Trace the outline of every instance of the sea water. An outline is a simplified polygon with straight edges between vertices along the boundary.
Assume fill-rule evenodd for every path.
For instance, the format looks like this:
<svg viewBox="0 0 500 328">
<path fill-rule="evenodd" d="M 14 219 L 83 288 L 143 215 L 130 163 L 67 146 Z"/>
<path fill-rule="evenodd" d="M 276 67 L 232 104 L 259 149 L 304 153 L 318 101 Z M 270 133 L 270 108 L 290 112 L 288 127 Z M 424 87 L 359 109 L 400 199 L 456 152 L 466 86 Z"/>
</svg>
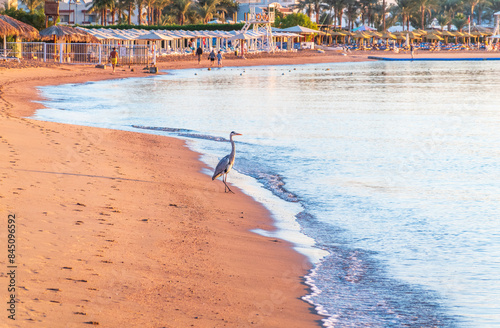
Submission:
<svg viewBox="0 0 500 328">
<path fill-rule="evenodd" d="M 167 75 L 41 88 L 47 108 L 35 113 L 36 119 L 177 136 L 187 140 L 190 147 L 202 153 L 202 159 L 212 167 L 231 150 L 227 138 L 231 130 L 244 134 L 235 138 L 237 151 L 236 164 L 228 179 L 271 209 L 279 228 L 278 236 L 295 242 L 296 249 L 309 256 L 314 266 L 307 278 L 312 293 L 304 298 L 326 317 L 322 324 L 329 327 L 500 327 L 500 62 L 365 62 L 287 66 L 181 70 L 171 71 Z"/>
</svg>

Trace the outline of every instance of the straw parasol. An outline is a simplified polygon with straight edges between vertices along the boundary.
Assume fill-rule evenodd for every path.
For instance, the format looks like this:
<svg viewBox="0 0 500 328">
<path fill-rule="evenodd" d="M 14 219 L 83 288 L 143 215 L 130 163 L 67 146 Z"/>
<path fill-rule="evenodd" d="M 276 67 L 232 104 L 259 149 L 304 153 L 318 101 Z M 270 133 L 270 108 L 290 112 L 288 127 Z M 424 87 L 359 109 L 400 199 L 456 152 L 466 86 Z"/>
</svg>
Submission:
<svg viewBox="0 0 500 328">
<path fill-rule="evenodd" d="M 357 39 L 364 39 L 371 38 L 372 36 L 362 32 L 354 32 L 352 36 Z"/>
<path fill-rule="evenodd" d="M 329 35 L 333 37 L 335 37 L 336 43 L 337 41 L 337 39 L 339 36 L 344 37 L 350 34 L 344 31 L 331 31 L 333 32 L 329 32 Z"/>
<path fill-rule="evenodd" d="M 449 31 L 441 31 L 441 35 L 444 36 L 450 36 L 454 37 L 455 35 L 455 34 Z"/>
<path fill-rule="evenodd" d="M 29 39 L 39 38 L 39 33 L 37 29 L 32 26 L 15 19 L 9 16 L 4 15 L 0 15 L 0 32 L 3 36 L 4 52 L 4 56 L 6 56 L 6 52 L 7 48 L 6 43 L 6 35 L 12 35 L 19 36 L 24 38 Z"/>
<path fill-rule="evenodd" d="M 349 35 L 345 32 L 338 31 L 335 31 L 328 33 L 332 36 L 344 36 Z"/>
<path fill-rule="evenodd" d="M 83 30 L 67 26 L 59 26 L 55 25 L 41 31 L 40 34 L 43 40 L 54 40 L 55 43 L 59 38 L 65 38 L 69 42 L 84 42 L 89 43 L 93 42 L 95 43 L 99 42 L 98 38 L 87 32 Z"/>
<path fill-rule="evenodd" d="M 436 34 L 432 34 L 430 33 L 424 36 L 427 40 L 443 41 L 444 39 L 440 36 Z"/>
<path fill-rule="evenodd" d="M 397 39 L 397 36 L 389 32 L 386 32 L 382 34 L 381 38 L 384 39 Z"/>
<path fill-rule="evenodd" d="M 18 30 L 16 28 L 5 21 L 4 20 L 0 20 L 0 34 L 5 36 L 6 35 L 16 35 L 17 32 L 18 34 Z"/>
<path fill-rule="evenodd" d="M 22 37 L 28 39 L 34 39 L 39 38 L 39 33 L 37 29 L 30 25 L 15 19 L 9 16 L 4 15 L 0 15 L 0 26 L 3 26 L 0 30 L 5 35 L 14 35 Z M 7 26 L 7 25 L 11 25 L 12 29 Z"/>
</svg>

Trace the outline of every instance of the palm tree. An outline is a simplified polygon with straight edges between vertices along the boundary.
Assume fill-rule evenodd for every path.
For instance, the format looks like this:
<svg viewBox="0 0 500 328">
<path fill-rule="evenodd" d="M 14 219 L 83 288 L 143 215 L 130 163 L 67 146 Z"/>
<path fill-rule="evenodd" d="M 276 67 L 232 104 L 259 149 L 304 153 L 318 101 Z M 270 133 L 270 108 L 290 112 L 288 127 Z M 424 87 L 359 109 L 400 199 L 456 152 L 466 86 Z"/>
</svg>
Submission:
<svg viewBox="0 0 500 328">
<path fill-rule="evenodd" d="M 433 18 L 430 16 L 432 15 L 432 11 L 438 8 L 437 1 L 438 0 L 415 0 L 414 5 L 419 8 L 421 23 L 421 29 L 425 29 L 425 17 L 426 13 L 429 14 L 429 18 Z M 478 0 L 473 0 L 476 1 Z"/>
<path fill-rule="evenodd" d="M 29 9 L 30 13 L 32 13 L 37 9 L 42 6 L 43 0 L 25 0 L 24 2 L 28 9 Z"/>
<path fill-rule="evenodd" d="M 227 12 L 227 10 L 220 5 L 222 0 L 200 0 L 196 6 L 195 7 L 195 11 L 200 15 L 203 20 L 204 23 L 206 23 L 218 12 L 216 11 Z"/>
<path fill-rule="evenodd" d="M 484 16 L 487 20 L 488 19 L 492 16 L 487 14 L 488 9 L 492 4 L 492 2 L 488 0 L 484 0 L 477 4 L 478 13 L 477 22 L 478 25 L 482 25 L 482 22 Z"/>
<path fill-rule="evenodd" d="M 193 2 L 190 0 L 173 0 L 167 8 L 169 11 L 177 17 L 177 20 L 180 25 L 184 25 L 185 21 L 186 21 L 186 17 L 191 9 L 192 9 Z"/>
<path fill-rule="evenodd" d="M 295 4 L 290 6 L 290 7 L 298 9 L 299 12 L 304 12 L 302 11 L 306 10 L 307 14 L 312 21 L 312 15 L 314 10 L 313 7 L 313 1 L 315 0 L 300 0 L 299 2 Z"/>
<path fill-rule="evenodd" d="M 221 0 L 219 6 L 219 7 L 224 9 L 226 11 L 223 11 L 224 15 L 228 17 L 232 17 L 234 14 L 238 12 L 239 8 L 239 3 L 233 0 Z"/>
<path fill-rule="evenodd" d="M 376 12 L 376 9 L 378 0 L 360 0 L 359 3 L 360 3 L 362 18 L 362 22 L 363 24 L 367 23 L 370 25 L 372 24 L 374 19 L 373 19 Z"/>
<path fill-rule="evenodd" d="M 462 10 L 463 10 L 463 1 L 461 0 L 445 0 L 441 5 L 440 13 L 445 17 L 446 17 L 448 22 L 446 24 L 449 31 L 451 28 L 451 22 L 456 13 Z"/>
<path fill-rule="evenodd" d="M 334 15 L 337 19 L 338 25 L 342 26 L 342 17 L 347 6 L 349 0 L 327 0 L 327 5 L 330 5 L 334 10 Z"/>
<path fill-rule="evenodd" d="M 137 6 L 138 12 L 138 25 L 142 25 L 142 13 L 144 2 L 144 0 L 135 0 L 135 5 Z"/>
<path fill-rule="evenodd" d="M 164 10 L 171 2 L 170 0 L 155 0 L 154 4 L 155 8 L 155 12 L 156 14 L 154 20 L 155 18 L 155 24 L 158 25 L 161 19 L 162 14 Z"/>
<path fill-rule="evenodd" d="M 100 13 L 101 19 L 101 25 L 107 26 L 107 15 L 108 9 L 112 9 L 116 6 L 114 0 L 94 0 L 90 9 L 91 12 L 96 12 Z"/>
<path fill-rule="evenodd" d="M 487 7 L 484 14 L 488 16 L 486 17 L 489 17 L 490 23 L 495 23 L 494 18 L 492 21 L 493 15 L 494 13 L 500 11 L 500 0 L 491 0 L 491 1 Z"/>
<path fill-rule="evenodd" d="M 466 4 L 470 6 L 470 9 L 472 20 L 474 16 L 474 11 L 475 7 L 483 0 L 465 0 L 465 4 Z"/>
<path fill-rule="evenodd" d="M 453 19 L 452 20 L 452 24 L 456 26 L 456 28 L 460 31 L 462 31 L 463 27 L 467 24 L 467 19 L 466 19 L 464 14 L 462 13 L 457 13 Z"/>
<path fill-rule="evenodd" d="M 126 9 L 128 13 L 128 24 L 131 25 L 132 23 L 132 21 L 131 20 L 134 13 L 135 5 L 135 1 L 133 0 L 121 0 L 122 3 L 123 1 L 124 6 Z"/>
<path fill-rule="evenodd" d="M 383 26 L 383 30 L 385 33 L 386 29 L 386 0 L 383 0 L 382 6 L 383 24 L 382 22 Z"/>
<path fill-rule="evenodd" d="M 360 4 L 358 1 L 354 0 L 348 0 L 347 4 L 346 9 L 347 22 L 350 30 L 354 27 L 354 21 L 359 18 L 360 12 Z"/>
<path fill-rule="evenodd" d="M 414 11 L 413 8 L 412 0 L 396 0 L 396 6 L 392 8 L 394 9 L 392 13 L 394 17 L 398 17 L 402 20 L 403 30 L 405 25 L 407 26 L 407 30 L 409 30 L 410 22 L 410 20 L 412 16 Z"/>
<path fill-rule="evenodd" d="M 437 21 L 441 28 L 441 31 L 443 31 L 444 27 L 451 23 L 452 18 L 449 13 L 450 12 L 443 12 L 436 17 Z"/>
</svg>

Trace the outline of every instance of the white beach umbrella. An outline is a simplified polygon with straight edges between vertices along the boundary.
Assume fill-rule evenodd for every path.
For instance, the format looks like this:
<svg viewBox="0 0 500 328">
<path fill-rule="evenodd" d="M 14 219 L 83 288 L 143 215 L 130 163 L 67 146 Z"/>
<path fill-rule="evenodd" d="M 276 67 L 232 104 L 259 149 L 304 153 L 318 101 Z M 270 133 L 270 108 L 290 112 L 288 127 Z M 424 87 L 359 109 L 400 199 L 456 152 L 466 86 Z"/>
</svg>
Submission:
<svg viewBox="0 0 500 328">
<path fill-rule="evenodd" d="M 296 26 L 295 26 L 283 29 L 281 30 L 283 31 L 295 33 L 306 34 L 315 34 L 313 33 L 321 34 L 325 34 L 325 33 L 321 31 L 308 28 L 298 25 Z"/>
<path fill-rule="evenodd" d="M 137 40 L 163 40 L 170 41 L 174 40 L 174 38 L 169 36 L 164 35 L 157 32 L 148 32 L 150 33 L 140 35 L 135 38 Z"/>
</svg>

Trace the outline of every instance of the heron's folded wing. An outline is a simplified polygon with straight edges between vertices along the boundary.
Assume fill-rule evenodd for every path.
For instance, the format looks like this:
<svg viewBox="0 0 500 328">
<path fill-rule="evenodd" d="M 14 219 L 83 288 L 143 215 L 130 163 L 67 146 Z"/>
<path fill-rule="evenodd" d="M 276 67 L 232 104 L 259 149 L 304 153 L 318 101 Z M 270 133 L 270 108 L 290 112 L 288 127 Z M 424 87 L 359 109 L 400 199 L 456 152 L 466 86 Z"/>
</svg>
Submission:
<svg viewBox="0 0 500 328">
<path fill-rule="evenodd" d="M 230 155 L 228 155 L 223 158 L 220 161 L 216 167 L 212 180 L 216 179 L 217 178 L 222 175 L 228 166 L 229 164 L 229 159 Z"/>
</svg>

